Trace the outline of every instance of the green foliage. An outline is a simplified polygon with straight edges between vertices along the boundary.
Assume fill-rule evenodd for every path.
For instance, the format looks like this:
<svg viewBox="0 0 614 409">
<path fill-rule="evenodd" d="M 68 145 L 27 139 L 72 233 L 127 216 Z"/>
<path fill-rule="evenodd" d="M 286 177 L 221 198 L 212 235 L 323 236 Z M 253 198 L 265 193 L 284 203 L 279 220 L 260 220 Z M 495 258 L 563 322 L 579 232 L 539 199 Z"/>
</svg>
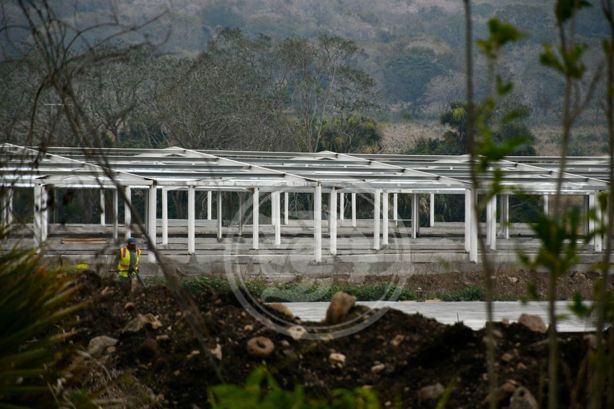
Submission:
<svg viewBox="0 0 614 409">
<path fill-rule="evenodd" d="M 302 386 L 297 386 L 291 391 L 282 390 L 271 374 L 263 368 L 257 368 L 249 376 L 244 387 L 228 384 L 218 385 L 210 388 L 208 392 L 209 398 L 212 409 L 276 409 L 280 408 L 303 409 L 379 409 L 380 405 L 374 392 L 365 388 L 358 388 L 351 390 L 338 389 L 333 391 L 331 400 L 317 399 L 312 399 L 305 397 Z"/>
<path fill-rule="evenodd" d="M 463 301 L 479 301 L 484 300 L 484 291 L 481 287 L 474 285 L 468 285 L 462 289 L 457 291 L 441 295 L 441 301 L 452 301 L 456 302 Z"/>
<path fill-rule="evenodd" d="M 559 26 L 576 15 L 575 14 L 581 9 L 591 7 L 591 3 L 585 0 L 557 0 L 555 7 L 555 15 Z"/>
<path fill-rule="evenodd" d="M 570 270 L 578 261 L 577 249 L 579 236 L 579 228 L 581 220 L 580 210 L 574 207 L 565 210 L 561 215 L 555 216 L 549 216 L 542 213 L 539 216 L 537 222 L 531 224 L 531 228 L 539 240 L 541 244 L 540 248 L 536 256 L 532 259 L 524 254 L 520 254 L 520 259 L 527 267 L 535 270 L 540 267 L 544 267 L 553 275 L 558 276 L 565 272 Z"/>
<path fill-rule="evenodd" d="M 489 33 L 489 37 L 485 39 L 481 39 L 477 41 L 478 46 L 483 54 L 488 58 L 493 60 L 497 58 L 500 49 L 506 44 L 511 42 L 515 42 L 521 39 L 524 35 L 512 25 L 495 18 L 491 18 L 488 23 Z"/>
<path fill-rule="evenodd" d="M 363 115 L 355 113 L 349 116 L 339 116 L 327 119 L 323 122 L 322 135 L 319 143 L 318 150 L 330 150 L 336 152 L 376 152 L 380 150 L 381 135 L 377 127 L 377 122 L 373 119 Z"/>
<path fill-rule="evenodd" d="M 60 343 L 68 336 L 58 332 L 55 326 L 59 321 L 67 318 L 81 307 L 81 304 L 66 306 L 66 302 L 79 290 L 74 284 L 73 279 L 60 271 L 44 269 L 34 252 L 13 249 L 0 256 L 0 345 L 0 407 L 46 407 L 53 406 L 51 393 L 48 385 L 53 384 L 56 377 L 55 365 L 62 357 L 63 349 Z"/>
</svg>

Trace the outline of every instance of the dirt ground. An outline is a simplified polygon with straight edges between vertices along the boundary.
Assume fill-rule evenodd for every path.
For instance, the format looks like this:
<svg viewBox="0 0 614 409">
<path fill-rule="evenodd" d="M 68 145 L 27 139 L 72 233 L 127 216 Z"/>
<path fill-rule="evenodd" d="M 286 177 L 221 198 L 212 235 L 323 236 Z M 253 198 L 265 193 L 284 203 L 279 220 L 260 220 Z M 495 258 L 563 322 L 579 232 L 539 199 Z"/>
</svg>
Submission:
<svg viewBox="0 0 614 409">
<path fill-rule="evenodd" d="M 439 298 L 443 295 L 461 294 L 468 288 L 483 288 L 483 272 L 461 273 L 455 272 L 429 275 L 417 275 L 411 276 L 407 279 L 406 286 L 424 298 Z M 523 271 L 510 272 L 506 271 L 496 272 L 495 279 L 495 290 L 494 299 L 502 301 L 513 301 L 525 298 L 529 295 L 529 288 L 534 287 L 538 300 L 545 300 L 548 280 L 548 274 Z M 584 299 L 592 299 L 594 290 L 594 282 L 599 279 L 599 272 L 571 272 L 558 278 L 558 300 L 571 300 L 575 293 L 579 293 Z M 614 289 L 614 276 L 610 276 L 609 287 Z"/>
<path fill-rule="evenodd" d="M 439 384 L 445 387 L 456 380 L 447 408 L 480 408 L 487 394 L 483 331 L 473 331 L 461 324 L 446 326 L 420 315 L 407 315 L 394 310 L 387 311 L 381 319 L 356 334 L 332 340 L 296 340 L 266 328 L 244 311 L 232 294 L 215 294 L 203 292 L 195 295 L 194 303 L 202 319 L 196 331 L 191 324 L 194 314 L 185 313 L 166 287 L 159 285 L 146 287 L 128 295 L 115 282 L 102 280 L 92 272 L 85 276 L 80 300 L 91 301 L 79 314 L 73 341 L 78 349 L 85 349 L 92 338 L 105 335 L 118 340 L 117 344 L 91 357 L 82 353 L 70 366 L 69 385 L 93 392 L 100 401 L 117 403 L 121 407 L 162 407 L 207 408 L 207 387 L 221 382 L 242 383 L 254 368 L 264 365 L 284 388 L 291 388 L 298 383 L 304 385 L 307 395 L 324 397 L 337 387 L 351 388 L 367 385 L 377 392 L 383 407 L 434 408 L 437 402 L 421 392 L 422 387 Z M 499 408 L 508 407 L 512 390 L 525 385 L 541 406 L 545 407 L 547 396 L 546 358 L 547 354 L 546 335 L 519 324 L 501 324 L 496 324 L 497 366 L 501 388 Z M 561 365 L 559 388 L 561 407 L 569 407 L 572 390 L 583 408 L 585 401 L 585 379 L 580 375 L 590 347 L 585 334 L 567 334 L 559 336 Z M 275 344 L 274 352 L 266 358 L 257 358 L 247 354 L 246 343 L 254 336 L 265 336 Z M 139 315 L 153 314 L 156 322 L 130 333 L 125 327 Z M 346 357 L 344 365 L 331 363 L 330 353 L 340 353 Z M 424 280 L 419 285 L 435 285 Z M 211 356 L 206 350 L 215 351 Z"/>
</svg>

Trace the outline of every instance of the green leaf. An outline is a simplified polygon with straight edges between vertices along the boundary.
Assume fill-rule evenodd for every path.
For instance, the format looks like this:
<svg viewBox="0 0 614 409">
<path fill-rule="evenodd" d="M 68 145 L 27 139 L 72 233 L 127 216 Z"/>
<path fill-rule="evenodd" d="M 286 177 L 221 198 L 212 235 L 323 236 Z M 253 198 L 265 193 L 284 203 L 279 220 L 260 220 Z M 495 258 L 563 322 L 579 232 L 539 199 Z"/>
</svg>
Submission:
<svg viewBox="0 0 614 409">
<path fill-rule="evenodd" d="M 555 7 L 555 14 L 558 24 L 561 25 L 562 24 L 574 16 L 576 12 L 583 8 L 591 7 L 591 5 L 588 1 L 584 0 L 557 0 Z"/>
</svg>

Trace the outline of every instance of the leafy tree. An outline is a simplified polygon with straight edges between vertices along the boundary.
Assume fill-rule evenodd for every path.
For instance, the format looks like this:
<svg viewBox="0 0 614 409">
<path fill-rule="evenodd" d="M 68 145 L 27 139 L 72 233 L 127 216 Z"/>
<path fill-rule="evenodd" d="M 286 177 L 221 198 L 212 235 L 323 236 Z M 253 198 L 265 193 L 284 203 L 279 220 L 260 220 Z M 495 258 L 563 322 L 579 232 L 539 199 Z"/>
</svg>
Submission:
<svg viewBox="0 0 614 409">
<path fill-rule="evenodd" d="M 374 119 L 358 114 L 353 114 L 348 117 L 337 117 L 326 120 L 323 125 L 322 134 L 318 150 L 329 150 L 337 152 L 378 152 L 381 148 L 380 143 L 381 137 Z"/>
</svg>

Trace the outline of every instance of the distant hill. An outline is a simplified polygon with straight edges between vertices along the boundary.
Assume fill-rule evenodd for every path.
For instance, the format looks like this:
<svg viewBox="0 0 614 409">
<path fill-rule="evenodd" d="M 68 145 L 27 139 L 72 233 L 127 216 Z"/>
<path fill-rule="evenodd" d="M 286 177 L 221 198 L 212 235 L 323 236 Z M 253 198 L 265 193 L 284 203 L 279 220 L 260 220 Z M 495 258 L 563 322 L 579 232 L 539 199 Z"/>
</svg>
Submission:
<svg viewBox="0 0 614 409">
<path fill-rule="evenodd" d="M 403 115 L 435 119 L 451 100 L 461 99 L 463 95 L 463 46 L 464 36 L 462 2 L 458 0 L 126 0 L 110 2 L 106 0 L 81 0 L 75 9 L 73 0 L 54 0 L 68 16 L 76 11 L 79 20 L 92 23 L 105 14 L 115 13 L 126 21 L 141 21 L 167 10 L 162 19 L 148 29 L 155 37 L 170 35 L 164 46 L 165 51 L 191 54 L 205 49 L 209 40 L 223 27 L 237 27 L 250 34 L 263 34 L 278 38 L 293 36 L 311 37 L 323 32 L 352 39 L 363 49 L 366 57 L 363 63 L 368 72 L 377 80 L 379 92 L 387 108 L 384 113 L 391 119 Z M 536 63 L 543 42 L 556 42 L 556 34 L 552 1 L 508 0 L 475 0 L 473 4 L 476 38 L 484 36 L 488 19 L 495 16 L 513 23 L 529 36 L 505 53 L 501 72 L 516 80 L 517 85 L 514 97 L 517 102 L 531 107 L 535 118 L 552 118 L 560 105 L 557 101 L 561 93 L 561 81 L 553 73 Z M 595 46 L 596 52 L 588 57 L 595 61 L 600 50 L 599 39 L 608 32 L 597 5 L 581 13 L 577 26 L 582 40 Z M 485 64 L 477 64 L 478 93 L 484 88 Z"/>
</svg>

